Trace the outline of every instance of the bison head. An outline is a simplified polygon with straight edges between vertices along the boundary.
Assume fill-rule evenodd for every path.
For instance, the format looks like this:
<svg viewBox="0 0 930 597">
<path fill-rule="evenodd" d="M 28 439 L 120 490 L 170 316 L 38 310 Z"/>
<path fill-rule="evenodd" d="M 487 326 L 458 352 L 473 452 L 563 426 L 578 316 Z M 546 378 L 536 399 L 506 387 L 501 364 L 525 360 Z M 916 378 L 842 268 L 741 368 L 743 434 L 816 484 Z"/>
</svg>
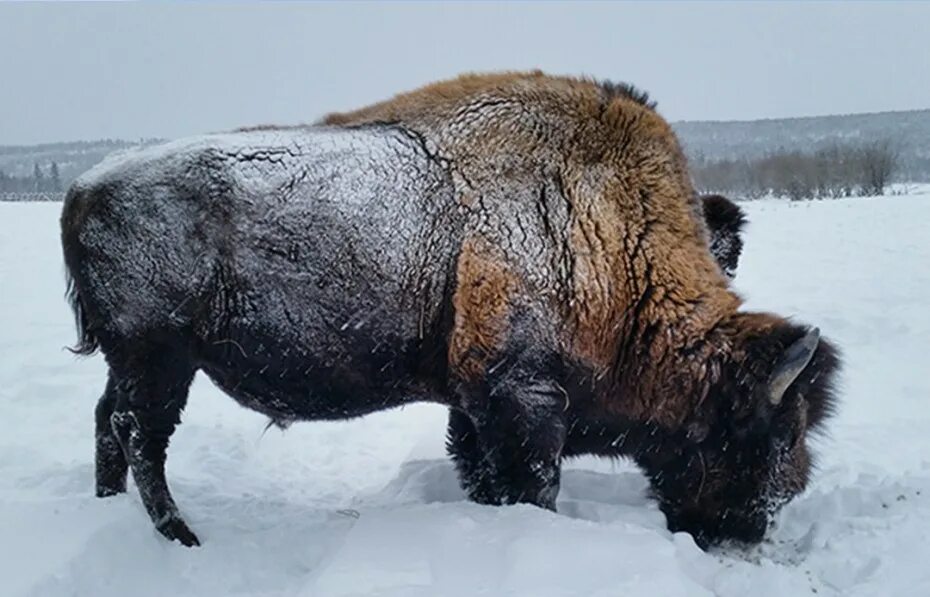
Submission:
<svg viewBox="0 0 930 597">
<path fill-rule="evenodd" d="M 727 349 L 706 367 L 708 383 L 701 391 L 701 405 L 679 431 L 672 434 L 643 459 L 671 531 L 688 531 L 702 547 L 728 540 L 756 543 L 762 539 L 776 511 L 806 487 L 812 463 L 807 443 L 810 432 L 816 431 L 833 406 L 833 378 L 838 366 L 838 355 L 829 343 L 819 338 L 819 331 L 765 317 L 761 330 L 753 316 L 743 326 L 725 332 Z"/>
</svg>

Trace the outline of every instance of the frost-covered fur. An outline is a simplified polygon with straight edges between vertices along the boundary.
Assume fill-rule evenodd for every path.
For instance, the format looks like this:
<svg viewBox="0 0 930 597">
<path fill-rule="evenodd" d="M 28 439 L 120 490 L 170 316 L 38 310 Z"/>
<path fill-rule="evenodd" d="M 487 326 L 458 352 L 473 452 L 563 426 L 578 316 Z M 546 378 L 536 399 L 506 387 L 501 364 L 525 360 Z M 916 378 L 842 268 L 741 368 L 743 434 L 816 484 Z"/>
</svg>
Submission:
<svg viewBox="0 0 930 597">
<path fill-rule="evenodd" d="M 285 425 L 296 420 L 343 419 L 417 400 L 437 401 L 454 409 L 449 446 L 472 498 L 489 504 L 527 502 L 554 509 L 562 457 L 584 453 L 634 456 L 646 471 L 672 528 L 692 531 L 702 543 L 730 537 L 758 541 L 772 510 L 804 486 L 810 466 L 805 439 L 829 413 L 836 357 L 824 342 L 777 406 L 769 400 L 770 378 L 809 344 L 804 327 L 767 314 L 744 314 L 709 250 L 699 203 L 689 184 L 686 165 L 671 129 L 633 87 L 520 73 L 469 77 L 431 86 L 353 114 L 332 116 L 328 126 L 254 129 L 167 144 L 110 160 L 78 180 L 67 194 L 62 217 L 62 240 L 85 349 L 98 344 L 110 366 L 110 381 L 97 409 L 97 491 L 101 496 L 123 491 L 128 464 L 153 521 L 162 533 L 187 545 L 198 543 L 170 497 L 164 473 L 165 451 L 195 370 L 202 370 L 231 397 Z"/>
</svg>

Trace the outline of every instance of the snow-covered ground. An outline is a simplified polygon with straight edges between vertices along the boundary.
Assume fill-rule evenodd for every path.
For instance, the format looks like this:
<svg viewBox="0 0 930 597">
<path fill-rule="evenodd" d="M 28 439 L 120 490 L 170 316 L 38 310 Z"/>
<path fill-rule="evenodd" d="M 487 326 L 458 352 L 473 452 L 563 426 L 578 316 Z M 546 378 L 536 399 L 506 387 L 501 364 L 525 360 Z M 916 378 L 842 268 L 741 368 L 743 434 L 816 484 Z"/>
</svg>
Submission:
<svg viewBox="0 0 930 597">
<path fill-rule="evenodd" d="M 168 477 L 182 511 L 205 544 L 194 550 L 163 540 L 153 529 L 135 491 L 102 501 L 93 497 L 93 407 L 105 381 L 102 358 L 78 360 L 61 348 L 75 339 L 71 315 L 64 301 L 57 219 L 59 204 L 0 204 L 0 595 L 164 596 L 293 595 L 318 596 L 663 596 L 930 595 L 930 385 L 930 191 L 908 196 L 794 204 L 769 200 L 746 205 L 751 221 L 737 283 L 750 308 L 774 310 L 818 325 L 843 348 L 846 363 L 842 406 L 828 437 L 819 442 L 820 469 L 810 490 L 787 507 L 769 541 L 750 552 L 701 552 L 687 535 L 669 533 L 655 504 L 644 497 L 645 479 L 630 464 L 584 459 L 567 465 L 557 514 L 529 507 L 484 508 L 465 501 L 442 449 L 445 414 L 439 407 L 419 405 L 350 422 L 295 424 L 289 431 L 265 430 L 266 419 L 240 408 L 203 379 L 196 380 L 186 413 L 169 451 Z"/>
</svg>

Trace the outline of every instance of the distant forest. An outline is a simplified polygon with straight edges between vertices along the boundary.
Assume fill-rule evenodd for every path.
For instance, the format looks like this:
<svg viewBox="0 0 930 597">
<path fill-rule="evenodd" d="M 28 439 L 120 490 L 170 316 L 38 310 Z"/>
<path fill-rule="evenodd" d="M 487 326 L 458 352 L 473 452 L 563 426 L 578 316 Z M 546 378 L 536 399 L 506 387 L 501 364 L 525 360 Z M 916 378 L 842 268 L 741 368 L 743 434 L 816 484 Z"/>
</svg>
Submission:
<svg viewBox="0 0 930 597">
<path fill-rule="evenodd" d="M 800 200 L 882 195 L 888 186 L 901 171 L 900 153 L 895 143 L 889 140 L 878 140 L 867 143 L 834 145 L 810 152 L 794 151 L 774 151 L 757 158 L 705 160 L 698 156 L 689 161 L 695 188 L 701 193 L 720 193 L 744 199 L 753 199 L 770 196 Z"/>
<path fill-rule="evenodd" d="M 697 191 L 723 193 L 740 200 L 774 196 L 802 199 L 879 194 L 889 182 L 930 182 L 930 109 L 895 112 L 730 122 L 680 122 L 672 124 L 688 156 Z M 134 146 L 155 143 L 158 139 L 108 140 L 21 146 L 0 146 L 0 199 L 29 199 L 38 192 L 47 196 L 59 194 L 79 175 L 101 161 L 107 154 Z"/>
<path fill-rule="evenodd" d="M 683 122 L 673 124 L 688 156 L 695 185 L 700 192 L 724 193 L 739 199 L 750 199 L 766 196 L 784 197 L 794 199 L 828 198 L 881 194 L 890 182 L 930 182 L 930 110 L 911 111 L 736 122 Z"/>
<path fill-rule="evenodd" d="M 45 171 L 38 163 L 34 163 L 33 170 L 30 176 L 10 176 L 0 169 L 0 193 L 55 193 L 64 191 L 58 164 L 53 161 Z"/>
<path fill-rule="evenodd" d="M 30 195 L 38 193 L 48 196 L 63 192 L 75 178 L 101 161 L 108 154 L 134 146 L 155 143 L 157 139 L 143 139 L 132 141 L 107 139 L 96 141 L 87 141 L 18 146 L 0 146 L 0 194 L 31 199 Z"/>
</svg>

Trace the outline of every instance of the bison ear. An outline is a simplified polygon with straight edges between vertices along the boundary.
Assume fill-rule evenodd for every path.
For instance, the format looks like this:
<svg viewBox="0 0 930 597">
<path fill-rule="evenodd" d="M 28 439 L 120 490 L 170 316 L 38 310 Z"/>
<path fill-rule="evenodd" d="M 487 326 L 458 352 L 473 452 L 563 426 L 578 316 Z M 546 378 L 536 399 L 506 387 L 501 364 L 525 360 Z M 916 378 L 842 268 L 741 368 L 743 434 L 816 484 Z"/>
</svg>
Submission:
<svg viewBox="0 0 930 597">
<path fill-rule="evenodd" d="M 796 341 L 785 350 L 780 359 L 776 364 L 766 386 L 766 395 L 770 403 L 774 406 L 778 406 L 787 390 L 809 364 L 817 348 L 820 338 L 820 332 L 818 328 L 811 328 L 803 337 Z"/>
<path fill-rule="evenodd" d="M 720 195 L 704 195 L 700 196 L 705 222 L 710 230 L 717 233 L 729 232 L 738 235 L 747 222 L 745 213 L 736 203 Z"/>
</svg>

